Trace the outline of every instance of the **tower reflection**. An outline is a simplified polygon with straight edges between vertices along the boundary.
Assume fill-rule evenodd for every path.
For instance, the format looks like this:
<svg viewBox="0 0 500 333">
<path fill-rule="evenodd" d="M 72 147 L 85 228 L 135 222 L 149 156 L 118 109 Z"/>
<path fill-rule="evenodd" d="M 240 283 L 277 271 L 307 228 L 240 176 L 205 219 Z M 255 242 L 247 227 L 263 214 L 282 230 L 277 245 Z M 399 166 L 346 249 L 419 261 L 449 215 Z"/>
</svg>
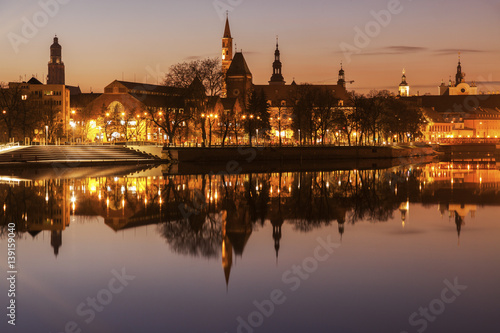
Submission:
<svg viewBox="0 0 500 333">
<path fill-rule="evenodd" d="M 473 219 L 479 205 L 500 205 L 500 171 L 498 165 L 490 161 L 453 161 L 378 170 L 341 170 L 325 172 L 289 172 L 230 175 L 175 175 L 100 177 L 68 179 L 25 180 L 4 178 L 0 186 L 0 199 L 4 204 L 0 213 L 1 237 L 6 237 L 6 226 L 11 222 L 16 223 L 18 233 L 36 238 L 43 232 L 50 232 L 50 241 L 55 257 L 64 249 L 63 234 L 75 217 L 96 217 L 115 232 L 153 225 L 174 252 L 183 255 L 221 259 L 226 284 L 229 285 L 233 259 L 242 257 L 254 229 L 270 225 L 269 246 L 278 261 L 282 240 L 287 237 L 283 227 L 287 225 L 301 232 L 307 232 L 336 223 L 340 240 L 346 237 L 345 225 L 353 225 L 360 221 L 383 222 L 395 220 L 395 212 L 403 227 L 409 223 L 409 212 L 413 204 L 437 205 L 439 212 L 453 220 L 459 239 L 469 217 Z"/>
</svg>

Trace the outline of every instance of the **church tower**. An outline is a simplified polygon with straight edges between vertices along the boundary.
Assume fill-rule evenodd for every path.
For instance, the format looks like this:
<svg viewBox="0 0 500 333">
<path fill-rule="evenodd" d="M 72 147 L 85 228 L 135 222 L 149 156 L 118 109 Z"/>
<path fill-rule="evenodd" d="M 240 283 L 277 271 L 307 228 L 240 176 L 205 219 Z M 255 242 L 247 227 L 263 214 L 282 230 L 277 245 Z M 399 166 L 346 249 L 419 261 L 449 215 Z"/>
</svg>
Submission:
<svg viewBox="0 0 500 333">
<path fill-rule="evenodd" d="M 270 85 L 285 85 L 285 82 L 282 73 L 282 64 L 280 60 L 280 55 L 278 39 L 277 37 L 276 42 L 275 59 L 273 63 L 273 74 L 270 81 L 269 82 Z"/>
<path fill-rule="evenodd" d="M 409 97 L 410 95 L 410 89 L 408 84 L 406 80 L 405 69 L 403 69 L 402 74 L 402 81 L 399 86 L 399 96 L 404 97 Z"/>
<path fill-rule="evenodd" d="M 243 52 L 236 52 L 229 68 L 226 75 L 227 98 L 238 98 L 244 107 L 245 109 L 249 102 L 250 95 L 253 85 L 253 77 L 242 53 Z"/>
<path fill-rule="evenodd" d="M 339 86 L 343 86 L 341 87 L 346 88 L 345 73 L 344 69 L 343 71 L 343 66 L 341 62 L 341 70 L 340 68 L 338 78 L 337 85 Z"/>
<path fill-rule="evenodd" d="M 47 84 L 54 84 L 65 85 L 65 67 L 62 61 L 62 48 L 58 41 L 58 36 L 54 36 L 54 41 L 50 48 L 50 60 L 48 64 L 48 71 Z"/>
<path fill-rule="evenodd" d="M 464 82 L 464 76 L 465 76 L 462 72 L 461 61 L 460 56 L 460 52 L 459 55 L 458 63 L 457 67 L 457 71 L 455 79 L 455 86 L 457 86 L 461 83 Z"/>
<path fill-rule="evenodd" d="M 230 66 L 233 58 L 233 39 L 231 35 L 230 27 L 228 18 L 227 14 L 226 21 L 226 22 L 224 34 L 222 40 L 222 69 L 224 74 L 226 73 Z"/>
</svg>

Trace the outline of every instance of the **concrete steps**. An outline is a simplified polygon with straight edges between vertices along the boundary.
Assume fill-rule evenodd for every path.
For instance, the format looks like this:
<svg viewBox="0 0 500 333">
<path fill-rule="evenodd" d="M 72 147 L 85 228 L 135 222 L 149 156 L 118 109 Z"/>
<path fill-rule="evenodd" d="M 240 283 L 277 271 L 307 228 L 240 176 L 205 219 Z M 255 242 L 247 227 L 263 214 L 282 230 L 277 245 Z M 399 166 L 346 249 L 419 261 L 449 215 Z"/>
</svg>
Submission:
<svg viewBox="0 0 500 333">
<path fill-rule="evenodd" d="M 114 161 L 153 161 L 159 159 L 150 155 L 121 146 L 29 146 L 27 147 L 22 147 L 13 151 L 0 152 L 0 163 L 24 162 L 28 163 L 67 162 Z"/>
</svg>

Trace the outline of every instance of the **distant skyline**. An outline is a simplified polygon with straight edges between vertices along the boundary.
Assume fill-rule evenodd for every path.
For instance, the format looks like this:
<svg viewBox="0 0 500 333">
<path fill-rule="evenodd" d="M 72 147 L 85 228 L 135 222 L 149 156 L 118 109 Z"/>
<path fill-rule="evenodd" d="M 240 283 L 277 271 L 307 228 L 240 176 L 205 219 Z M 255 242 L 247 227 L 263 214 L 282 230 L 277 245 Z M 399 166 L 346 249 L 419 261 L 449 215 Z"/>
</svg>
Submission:
<svg viewBox="0 0 500 333">
<path fill-rule="evenodd" d="M 266 84 L 271 77 L 276 35 L 279 35 L 283 74 L 288 84 L 295 78 L 297 83 L 336 83 L 341 61 L 346 72 L 346 79 L 356 81 L 347 89 L 365 93 L 372 89 L 396 91 L 401 79 L 401 70 L 405 68 L 411 94 L 437 94 L 439 84 L 455 74 L 459 50 L 466 82 L 476 81 L 480 91 L 500 91 L 500 48 L 496 38 L 500 30 L 500 4 L 492 0 L 465 1 L 397 0 L 362 0 L 354 2 L 318 0 L 305 1 L 291 0 L 217 0 L 213 1 L 151 0 L 142 2 L 125 0 L 94 1 L 66 0 L 42 0 L 38 1 L 3 1 L 0 5 L 0 42 L 1 82 L 24 80 L 36 75 L 41 81 L 46 79 L 50 45 L 56 33 L 62 46 L 67 85 L 79 85 L 83 92 L 102 92 L 104 87 L 115 79 L 152 83 L 161 83 L 170 66 L 179 62 L 220 56 L 225 13 L 228 9 L 232 35 L 238 51 L 242 49 L 256 84 Z"/>
</svg>

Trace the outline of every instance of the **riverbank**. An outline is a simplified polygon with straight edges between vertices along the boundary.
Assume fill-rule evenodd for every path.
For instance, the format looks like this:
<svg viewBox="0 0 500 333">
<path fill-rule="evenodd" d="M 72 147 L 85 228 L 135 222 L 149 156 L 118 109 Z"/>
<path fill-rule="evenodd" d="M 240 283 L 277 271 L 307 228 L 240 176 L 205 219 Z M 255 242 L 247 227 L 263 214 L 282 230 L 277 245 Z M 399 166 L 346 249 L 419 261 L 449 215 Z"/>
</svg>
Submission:
<svg viewBox="0 0 500 333">
<path fill-rule="evenodd" d="M 417 157 L 434 155 L 435 153 L 431 146 L 424 145 L 420 146 L 408 145 L 402 146 L 311 146 L 305 147 L 301 146 L 285 147 L 247 147 L 203 148 L 199 147 L 189 148 L 172 148 L 166 147 L 163 151 L 165 157 L 175 163 L 201 163 L 205 164 L 214 163 L 220 163 L 233 161 L 240 162 L 267 162 L 272 161 L 277 162 L 293 161 L 302 164 L 308 164 L 314 161 L 351 160 L 358 160 L 393 159 Z"/>
</svg>

